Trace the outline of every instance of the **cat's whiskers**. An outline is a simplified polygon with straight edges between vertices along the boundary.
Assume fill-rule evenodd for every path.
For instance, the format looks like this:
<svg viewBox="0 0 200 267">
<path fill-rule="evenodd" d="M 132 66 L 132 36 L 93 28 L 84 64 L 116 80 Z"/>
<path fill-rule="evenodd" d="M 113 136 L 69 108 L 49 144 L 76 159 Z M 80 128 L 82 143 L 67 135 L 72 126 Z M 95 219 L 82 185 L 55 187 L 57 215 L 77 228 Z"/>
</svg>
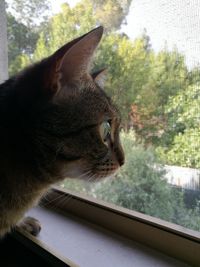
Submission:
<svg viewBox="0 0 200 267">
<path fill-rule="evenodd" d="M 92 173 L 92 171 L 90 171 L 90 176 L 88 176 L 87 180 L 88 184 L 90 182 L 94 182 L 96 178 L 96 174 Z"/>
<path fill-rule="evenodd" d="M 58 196 L 50 200 L 48 200 L 48 195 L 46 195 L 44 199 L 45 199 L 45 203 L 41 202 L 39 204 L 40 207 L 45 207 L 54 202 L 55 201 L 57 201 L 61 198 L 65 196 L 65 193 L 60 192 L 63 193 Z"/>
<path fill-rule="evenodd" d="M 59 205 L 60 207 L 63 203 L 65 204 L 69 202 L 69 200 L 74 196 L 70 195 L 65 195 L 67 194 L 63 192 L 62 194 L 50 200 L 50 202 L 48 199 L 46 203 L 40 203 L 39 206 L 43 208 L 47 207 L 53 210 L 58 211 L 59 211 Z"/>
<path fill-rule="evenodd" d="M 83 178 L 83 177 L 87 178 L 87 175 L 90 174 L 91 170 L 89 168 L 88 171 L 87 171 L 86 170 L 87 170 L 86 168 L 85 170 L 86 171 L 86 172 L 82 173 L 82 174 L 75 178 L 78 179 Z"/>
<path fill-rule="evenodd" d="M 55 206 L 63 204 L 63 201 L 66 205 L 71 200 L 73 196 L 71 195 L 66 195 L 66 194 L 64 191 L 62 194 L 57 197 L 54 198 L 49 201 L 47 198 L 48 196 L 48 194 L 44 197 L 47 202 L 46 203 L 42 203 L 38 204 L 42 207 L 45 207 L 50 205 L 51 208 L 54 208 Z M 90 171 L 87 171 L 78 176 L 76 179 L 79 179 L 83 177 L 87 177 L 87 175 L 92 171 L 88 170 Z M 53 205 L 51 204 L 56 203 Z"/>
</svg>

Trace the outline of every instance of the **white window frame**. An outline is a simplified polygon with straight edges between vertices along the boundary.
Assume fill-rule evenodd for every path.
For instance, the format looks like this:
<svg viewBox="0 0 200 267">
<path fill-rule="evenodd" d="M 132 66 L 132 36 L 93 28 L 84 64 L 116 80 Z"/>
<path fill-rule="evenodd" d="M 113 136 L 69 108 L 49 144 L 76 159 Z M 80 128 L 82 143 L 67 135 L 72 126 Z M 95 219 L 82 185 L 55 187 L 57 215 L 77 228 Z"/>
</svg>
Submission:
<svg viewBox="0 0 200 267">
<path fill-rule="evenodd" d="M 90 223 L 100 226 L 121 236 L 137 242 L 171 257 L 194 266 L 200 266 L 200 232 L 194 231 L 172 223 L 134 211 L 108 203 L 80 194 L 61 189 L 56 186 L 50 192 L 42 201 L 41 205 L 55 213 L 61 212 L 63 214 L 71 214 Z M 12 234 L 17 240 L 42 257 L 54 266 L 65 266 L 76 267 L 77 265 L 68 259 L 62 256 L 42 242 L 36 237 L 34 237 L 18 228 L 18 230 Z M 51 204 L 53 201 L 53 210 Z M 62 202 L 58 200 L 62 198 Z"/>
<path fill-rule="evenodd" d="M 1 83 L 8 78 L 8 56 L 7 39 L 7 24 L 5 8 L 5 2 L 4 0 L 0 0 L 0 83 Z"/>
</svg>

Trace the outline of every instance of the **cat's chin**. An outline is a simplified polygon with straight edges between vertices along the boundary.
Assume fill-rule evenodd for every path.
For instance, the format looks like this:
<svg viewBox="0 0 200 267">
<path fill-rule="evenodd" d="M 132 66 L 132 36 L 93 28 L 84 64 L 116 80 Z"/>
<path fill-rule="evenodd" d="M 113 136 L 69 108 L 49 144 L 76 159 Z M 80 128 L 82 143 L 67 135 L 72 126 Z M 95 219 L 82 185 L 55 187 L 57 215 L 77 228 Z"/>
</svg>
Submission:
<svg viewBox="0 0 200 267">
<path fill-rule="evenodd" d="M 62 176 L 66 178 L 78 179 L 80 180 L 91 181 L 91 182 L 97 178 L 97 174 L 94 173 L 89 165 L 84 160 L 78 159 L 80 160 L 71 161 L 73 162 L 66 163 L 63 169 Z"/>
<path fill-rule="evenodd" d="M 98 182 L 105 179 L 111 179 L 115 176 L 119 169 L 119 168 L 117 165 L 116 167 L 109 170 L 103 171 L 99 169 L 94 170 L 90 167 L 85 167 L 88 165 L 82 160 L 77 160 L 66 164 L 63 170 L 63 175 L 61 176 L 68 178 L 84 180 L 90 182 Z"/>
<path fill-rule="evenodd" d="M 66 164 L 65 165 L 63 169 L 62 176 L 68 178 L 75 178 L 77 179 L 83 177 L 83 178 L 86 177 L 86 173 L 88 173 L 84 170 L 85 168 L 84 169 L 84 164 L 81 160 L 77 160 Z"/>
<path fill-rule="evenodd" d="M 119 169 L 120 168 L 116 168 L 117 169 L 109 171 L 106 173 L 102 173 L 104 174 L 99 173 L 96 173 L 95 176 L 95 180 L 93 181 L 98 182 L 99 182 L 103 180 L 110 179 L 114 179 Z"/>
</svg>

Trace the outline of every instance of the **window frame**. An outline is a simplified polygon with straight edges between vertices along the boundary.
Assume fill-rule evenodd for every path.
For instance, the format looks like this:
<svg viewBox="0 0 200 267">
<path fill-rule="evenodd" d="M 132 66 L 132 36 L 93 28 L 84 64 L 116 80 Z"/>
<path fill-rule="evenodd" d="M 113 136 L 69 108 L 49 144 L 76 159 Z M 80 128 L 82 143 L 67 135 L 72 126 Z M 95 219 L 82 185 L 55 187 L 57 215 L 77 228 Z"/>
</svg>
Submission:
<svg viewBox="0 0 200 267">
<path fill-rule="evenodd" d="M 200 233 L 166 221 L 153 217 L 131 210 L 121 207 L 81 194 L 68 191 L 57 186 L 54 186 L 50 192 L 40 203 L 48 209 L 51 209 L 51 205 L 53 201 L 53 206 L 57 213 L 59 210 L 62 214 L 69 213 L 94 224 L 116 233 L 119 235 L 154 249 L 167 255 L 192 265 L 193 266 L 199 266 L 200 262 Z M 35 241 L 35 238 L 31 237 L 22 231 L 17 231 L 18 239 L 22 235 L 27 238 L 32 242 L 34 246 L 38 246 L 49 253 L 56 257 L 55 253 L 44 246 L 39 242 Z M 73 262 L 68 266 L 76 266 Z M 58 200 L 62 198 L 62 202 Z M 69 263 L 69 261 L 65 261 L 65 263 Z M 67 199 L 64 202 L 63 199 Z"/>
<path fill-rule="evenodd" d="M 24 230 L 16 227 L 16 231 L 13 231 L 11 235 L 14 239 L 21 243 L 31 251 L 43 259 L 52 266 L 61 267 L 79 267 L 78 265 L 73 262 L 69 259 L 61 255 L 56 251 L 52 249 L 47 245 L 41 241 L 36 237 L 30 234 Z"/>
<path fill-rule="evenodd" d="M 7 21 L 5 7 L 5 2 L 6 1 L 2 0 L 0 2 L 0 49 L 0 84 L 8 78 L 8 50 L 7 33 Z"/>
</svg>

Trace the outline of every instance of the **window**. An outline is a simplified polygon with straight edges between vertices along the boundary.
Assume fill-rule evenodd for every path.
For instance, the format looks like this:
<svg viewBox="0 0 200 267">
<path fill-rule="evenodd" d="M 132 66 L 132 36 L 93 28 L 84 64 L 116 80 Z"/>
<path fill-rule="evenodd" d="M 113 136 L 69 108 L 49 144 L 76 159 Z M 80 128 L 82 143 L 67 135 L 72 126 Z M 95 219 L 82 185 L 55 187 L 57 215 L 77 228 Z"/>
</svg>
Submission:
<svg viewBox="0 0 200 267">
<path fill-rule="evenodd" d="M 98 19 L 104 14 L 104 21 L 108 27 L 108 32 L 112 29 L 112 34 L 107 34 L 104 39 L 97 60 L 97 65 L 101 66 L 105 62 L 109 62 L 109 77 L 107 83 L 107 90 L 112 96 L 118 105 L 122 115 L 122 123 L 123 129 L 121 133 L 122 142 L 126 152 L 126 164 L 117 175 L 117 179 L 108 180 L 95 184 L 86 183 L 68 179 L 61 183 L 60 186 L 77 192 L 85 193 L 95 198 L 100 199 L 168 221 L 200 232 L 200 203 L 199 148 L 200 144 L 199 135 L 199 101 L 200 97 L 199 80 L 199 67 L 198 54 L 199 44 L 197 30 L 199 24 L 198 15 L 199 6 L 188 1 L 153 1 L 135 1 L 125 7 L 124 12 L 129 10 L 128 15 L 115 12 L 116 17 L 110 17 L 105 4 L 102 11 L 98 10 L 96 15 Z"/>
<path fill-rule="evenodd" d="M 200 196 L 199 169 L 200 163 L 199 148 L 200 144 L 199 125 L 199 102 L 200 96 L 198 58 L 198 37 L 197 33 L 198 21 L 198 6 L 194 3 L 185 5 L 184 1 L 177 1 L 173 3 L 169 1 L 151 2 L 146 0 L 140 1 L 116 1 L 116 8 L 112 9 L 112 1 L 106 1 L 99 3 L 95 1 L 88 2 L 88 7 L 85 11 L 84 1 L 77 1 L 78 5 L 71 6 L 67 4 L 63 5 L 56 15 L 51 13 L 50 1 L 42 1 L 39 6 L 33 0 L 30 7 L 26 6 L 26 2 L 8 1 L 8 29 L 9 71 L 11 75 L 28 64 L 41 58 L 55 51 L 60 45 L 92 28 L 98 23 L 104 23 L 106 32 L 95 61 L 96 66 L 101 67 L 106 63 L 109 69 L 106 89 L 118 106 L 122 115 L 122 128 L 121 136 L 126 155 L 126 164 L 117 175 L 117 179 L 108 180 L 95 184 L 86 183 L 68 179 L 60 184 L 60 186 L 78 192 L 83 192 L 97 198 L 181 225 L 194 230 L 200 231 Z M 55 10 L 56 5 L 52 4 Z"/>
<path fill-rule="evenodd" d="M 121 137 L 126 156 L 126 163 L 117 175 L 116 179 L 109 179 L 95 184 L 69 179 L 59 183 L 59 187 L 85 194 L 98 199 L 183 226 L 196 231 L 200 231 L 200 175 L 199 171 L 200 161 L 200 133 L 199 122 L 200 118 L 199 105 L 200 101 L 199 38 L 197 31 L 199 27 L 199 7 L 197 3 L 188 0 L 180 1 L 151 1 L 147 0 L 121 1 L 97 1 L 93 0 L 69 1 L 70 5 L 65 4 L 58 11 L 53 0 L 51 12 L 49 0 L 41 1 L 39 6 L 32 0 L 30 9 L 22 9 L 23 2 L 7 0 L 9 68 L 9 75 L 13 74 L 27 65 L 52 53 L 61 45 L 67 41 L 88 31 L 100 23 L 104 24 L 106 29 L 105 35 L 96 57 L 94 68 L 104 67 L 105 61 L 108 66 L 108 77 L 106 81 L 106 89 L 120 109 L 122 117 L 122 124 Z"/>
</svg>

